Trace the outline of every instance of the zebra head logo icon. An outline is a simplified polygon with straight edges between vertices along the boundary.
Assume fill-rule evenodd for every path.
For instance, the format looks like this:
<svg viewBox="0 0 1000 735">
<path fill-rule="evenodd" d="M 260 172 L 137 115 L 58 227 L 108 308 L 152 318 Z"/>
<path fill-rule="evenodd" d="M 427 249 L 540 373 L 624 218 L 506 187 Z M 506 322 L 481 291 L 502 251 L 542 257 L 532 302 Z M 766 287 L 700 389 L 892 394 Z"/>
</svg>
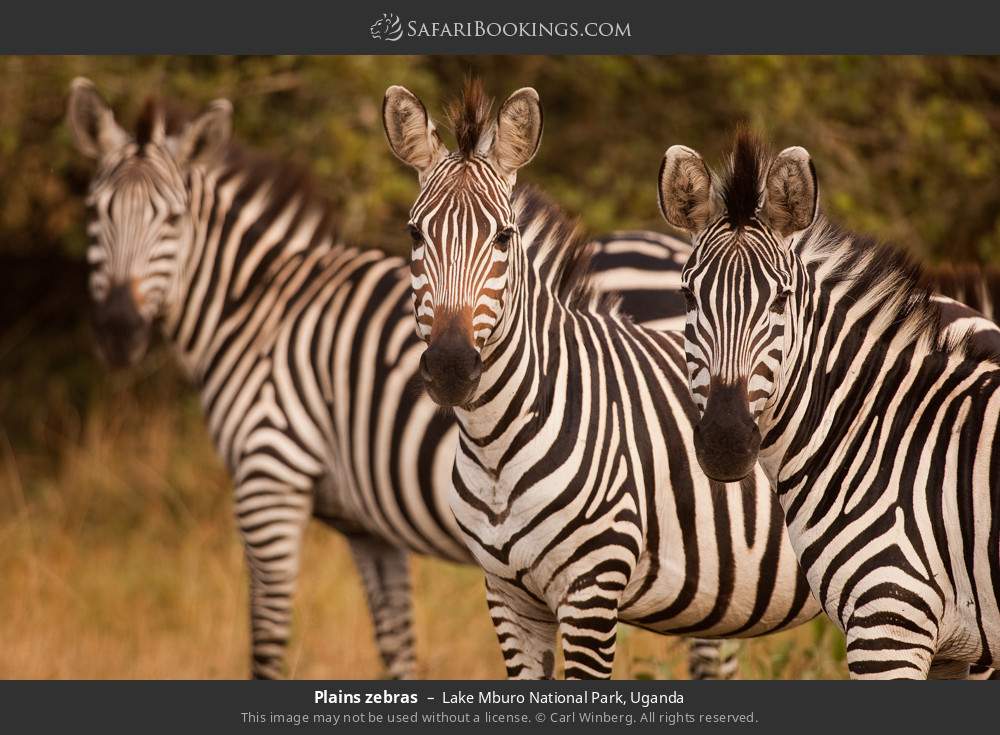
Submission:
<svg viewBox="0 0 1000 735">
<path fill-rule="evenodd" d="M 403 34 L 402 24 L 398 15 L 391 13 L 383 13 L 380 19 L 370 26 L 370 33 L 373 39 L 393 42 L 399 40 Z"/>
</svg>

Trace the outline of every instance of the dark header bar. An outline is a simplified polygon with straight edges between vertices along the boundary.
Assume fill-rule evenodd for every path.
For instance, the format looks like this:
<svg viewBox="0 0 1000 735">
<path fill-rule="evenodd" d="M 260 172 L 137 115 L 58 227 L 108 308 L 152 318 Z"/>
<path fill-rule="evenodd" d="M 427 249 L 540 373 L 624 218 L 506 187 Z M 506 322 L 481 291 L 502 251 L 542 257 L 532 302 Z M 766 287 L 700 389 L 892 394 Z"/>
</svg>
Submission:
<svg viewBox="0 0 1000 735">
<path fill-rule="evenodd" d="M 168 3 L 138 3 L 127 1 L 55 3 L 48 0 L 8 3 L 0 29 L 0 51 L 7 53 L 256 54 L 260 53 L 331 54 L 529 54 L 829 53 L 956 54 L 1000 53 L 1000 5 L 966 0 L 935 4 L 862 2 L 847 0 L 835 3 L 788 2 L 695 2 L 634 0 L 555 2 L 512 0 L 488 4 L 454 0 L 429 0 L 417 3 L 392 0 L 376 3 L 350 3 L 339 0 L 305 0 L 222 2 L 172 0 Z"/>
</svg>

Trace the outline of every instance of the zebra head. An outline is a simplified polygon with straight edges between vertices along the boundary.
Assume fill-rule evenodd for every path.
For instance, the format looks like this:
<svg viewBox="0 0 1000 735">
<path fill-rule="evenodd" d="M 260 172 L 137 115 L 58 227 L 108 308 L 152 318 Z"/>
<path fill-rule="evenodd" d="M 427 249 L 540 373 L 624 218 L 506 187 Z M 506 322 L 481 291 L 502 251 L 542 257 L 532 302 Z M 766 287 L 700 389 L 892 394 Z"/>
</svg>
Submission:
<svg viewBox="0 0 1000 735">
<path fill-rule="evenodd" d="M 89 284 L 99 351 L 113 365 L 133 364 L 145 354 L 154 320 L 164 315 L 176 286 L 179 263 L 193 238 L 194 226 L 190 211 L 191 170 L 215 158 L 228 141 L 231 128 L 231 104 L 225 100 L 215 101 L 201 116 L 175 130 L 170 130 L 161 106 L 149 103 L 133 137 L 117 124 L 113 112 L 89 80 L 78 78 L 72 83 L 68 105 L 68 121 L 79 151 L 96 161 L 96 171 L 90 183 L 87 200 L 89 212 L 88 234 L 91 240 L 87 255 L 91 270 Z"/>
<path fill-rule="evenodd" d="M 428 345 L 420 360 L 420 370 L 431 397 L 442 406 L 465 406 L 473 397 L 483 369 L 483 354 L 502 332 L 505 305 L 509 305 L 508 269 L 517 267 L 512 255 L 521 247 L 511 197 L 518 169 L 528 163 L 538 150 L 542 132 L 542 114 L 538 94 L 528 87 L 512 93 L 494 118 L 490 113 L 492 104 L 477 81 L 468 82 L 462 100 L 449 111 L 459 150 L 448 152 L 421 102 L 405 88 L 396 86 L 387 89 L 383 108 L 384 126 L 394 155 L 417 170 L 421 190 L 410 212 L 412 294 L 417 333 Z"/>
<path fill-rule="evenodd" d="M 758 421 L 772 397 L 777 393 L 786 337 L 786 321 L 794 323 L 787 304 L 795 286 L 792 247 L 802 232 L 812 224 L 818 211 L 818 188 L 810 157 L 803 147 L 787 148 L 772 160 L 765 154 L 763 146 L 747 133 L 739 134 L 727 174 L 720 182 L 695 150 L 675 145 L 665 153 L 659 180 L 661 211 L 669 224 L 692 233 L 694 248 L 681 276 L 687 305 L 685 344 L 690 388 L 701 415 L 694 434 L 696 455 L 707 476 L 720 481 L 736 481 L 753 471 L 761 443 Z"/>
</svg>

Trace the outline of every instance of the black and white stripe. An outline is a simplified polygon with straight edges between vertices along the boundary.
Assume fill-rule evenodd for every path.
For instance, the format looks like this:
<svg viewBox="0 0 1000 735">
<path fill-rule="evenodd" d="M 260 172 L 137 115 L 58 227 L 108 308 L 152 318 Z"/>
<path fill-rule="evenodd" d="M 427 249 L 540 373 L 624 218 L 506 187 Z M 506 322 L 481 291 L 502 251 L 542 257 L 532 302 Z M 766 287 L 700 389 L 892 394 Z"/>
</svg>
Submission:
<svg viewBox="0 0 1000 735">
<path fill-rule="evenodd" d="M 688 395 L 680 334 L 644 330 L 599 299 L 582 276 L 588 258 L 570 221 L 531 190 L 513 190 L 514 174 L 537 149 L 541 117 L 535 90 L 519 90 L 490 118 L 481 90 L 473 83 L 452 121 L 460 149 L 449 153 L 440 142 L 423 105 L 403 87 L 389 88 L 384 106 L 386 130 L 395 154 L 417 169 L 422 188 L 411 210 L 414 310 L 427 345 L 421 368 L 430 393 L 440 404 L 453 406 L 461 428 L 451 505 L 469 547 L 486 574 L 488 604 L 510 677 L 531 678 L 552 676 L 558 634 L 569 678 L 603 678 L 611 674 L 619 621 L 661 632 L 715 636 L 754 636 L 797 625 L 819 612 L 793 559 L 780 512 L 762 474 L 729 488 L 708 479 L 695 465 L 692 431 L 695 409 Z"/>
<path fill-rule="evenodd" d="M 338 245 L 327 205 L 310 193 L 306 180 L 287 167 L 246 154 L 228 142 L 229 105 L 221 101 L 189 124 L 170 123 L 159 107 L 148 108 L 134 137 L 122 131 L 88 81 L 74 83 L 69 116 L 80 147 L 99 161 L 91 187 L 91 285 L 101 349 L 111 361 L 125 363 L 140 359 L 157 320 L 200 392 L 211 434 L 234 479 L 237 517 L 250 568 L 254 675 L 271 678 L 282 673 L 304 526 L 312 515 L 345 533 L 366 592 L 381 656 L 392 676 L 407 677 L 415 673 L 407 553 L 411 551 L 463 562 L 470 561 L 446 502 L 457 435 L 455 423 L 422 394 L 416 372 L 420 346 L 413 335 L 408 270 L 402 259 Z M 652 232 L 629 235 L 642 248 L 646 264 L 676 280 L 687 245 Z M 617 240 L 600 241 L 598 267 L 609 273 L 637 267 Z M 660 319 L 677 314 L 649 299 L 636 304 L 638 319 Z M 702 673 L 720 654 L 702 646 L 692 653 L 692 669 Z M 728 648 L 715 675 L 730 674 L 735 662 Z M 628 286 L 620 278 L 608 287 Z"/>
<path fill-rule="evenodd" d="M 699 460 L 708 475 L 731 481 L 760 462 L 776 489 L 794 546 L 814 594 L 846 635 L 848 667 L 853 678 L 965 678 L 971 667 L 998 667 L 1000 654 L 1000 366 L 994 353 L 981 351 L 965 333 L 951 329 L 919 272 L 900 252 L 836 228 L 817 213 L 818 189 L 811 160 L 803 148 L 790 148 L 773 158 L 746 133 L 739 135 L 727 177 L 718 181 L 695 152 L 678 146 L 668 149 L 661 175 L 661 201 L 667 220 L 695 235 L 695 247 L 683 275 L 690 303 L 685 338 L 691 388 L 700 408 Z"/>
</svg>

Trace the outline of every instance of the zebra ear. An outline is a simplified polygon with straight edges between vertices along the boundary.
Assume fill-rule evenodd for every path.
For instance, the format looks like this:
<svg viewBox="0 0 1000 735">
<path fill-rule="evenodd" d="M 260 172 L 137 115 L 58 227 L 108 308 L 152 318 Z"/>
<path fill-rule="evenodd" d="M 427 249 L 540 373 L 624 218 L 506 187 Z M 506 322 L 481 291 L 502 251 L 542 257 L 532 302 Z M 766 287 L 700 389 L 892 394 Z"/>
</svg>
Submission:
<svg viewBox="0 0 1000 735">
<path fill-rule="evenodd" d="M 174 148 L 175 157 L 181 166 L 196 163 L 203 163 L 213 160 L 220 155 L 231 139 L 233 106 L 227 99 L 217 99 L 211 103 L 206 111 L 185 126 L 178 136 Z"/>
<path fill-rule="evenodd" d="M 91 158 L 98 158 L 128 143 L 128 135 L 116 122 L 112 111 L 97 91 L 95 85 L 88 79 L 77 77 L 71 84 L 67 108 L 67 119 L 72 132 L 76 146 L 81 153 Z"/>
<path fill-rule="evenodd" d="M 786 237 L 805 229 L 812 224 L 818 213 L 818 185 L 815 170 L 810 155 L 804 148 L 797 146 L 784 149 L 774 160 L 767 173 L 764 194 L 763 213 L 769 225 Z"/>
<path fill-rule="evenodd" d="M 513 185 L 518 170 L 532 160 L 540 145 L 543 127 L 543 114 L 538 93 L 533 88 L 527 87 L 515 91 L 504 103 L 499 112 L 495 134 L 489 154 L 491 160 L 503 176 Z"/>
<path fill-rule="evenodd" d="M 447 152 L 424 106 L 418 98 L 406 88 L 395 85 L 388 88 L 385 94 L 383 105 L 383 119 L 384 129 L 391 149 L 398 159 L 417 170 L 421 179 Z"/>
<path fill-rule="evenodd" d="M 702 158 L 696 151 L 681 145 L 673 145 L 666 151 L 659 171 L 659 201 L 661 213 L 670 225 L 697 235 L 708 225 L 719 210 L 720 204 L 714 177 Z"/>
</svg>

